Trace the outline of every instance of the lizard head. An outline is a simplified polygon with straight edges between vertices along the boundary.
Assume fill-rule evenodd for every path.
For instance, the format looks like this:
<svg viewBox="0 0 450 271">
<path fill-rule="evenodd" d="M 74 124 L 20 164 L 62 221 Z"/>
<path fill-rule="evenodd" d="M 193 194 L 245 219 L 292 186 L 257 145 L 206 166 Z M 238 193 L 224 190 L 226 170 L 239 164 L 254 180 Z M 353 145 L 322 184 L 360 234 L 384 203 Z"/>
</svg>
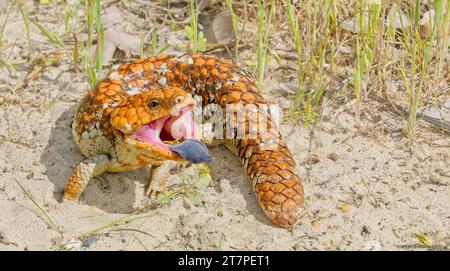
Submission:
<svg viewBox="0 0 450 271">
<path fill-rule="evenodd" d="M 180 88 L 176 87 L 164 87 L 166 88 L 156 89 L 130 96 L 119 103 L 111 113 L 110 118 L 111 127 L 124 135 L 124 142 L 130 147 L 148 151 L 165 159 L 176 160 L 193 160 L 188 157 L 182 157 L 175 149 L 173 143 L 177 143 L 182 144 L 185 140 L 199 141 L 199 135 L 198 128 L 193 117 L 193 110 L 195 106 L 195 101 L 191 94 Z"/>
</svg>

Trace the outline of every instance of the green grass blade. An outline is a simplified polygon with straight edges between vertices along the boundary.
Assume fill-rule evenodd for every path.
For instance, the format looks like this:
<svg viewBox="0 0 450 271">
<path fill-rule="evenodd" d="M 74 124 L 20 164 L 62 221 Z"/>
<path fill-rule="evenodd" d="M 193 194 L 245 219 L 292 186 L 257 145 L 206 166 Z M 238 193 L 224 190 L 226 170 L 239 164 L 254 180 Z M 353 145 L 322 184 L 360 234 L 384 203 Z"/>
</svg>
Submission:
<svg viewBox="0 0 450 271">
<path fill-rule="evenodd" d="M 55 45 L 59 48 L 65 50 L 65 48 L 64 44 L 62 40 L 58 35 L 41 24 L 39 22 L 31 20 L 33 21 L 31 21 L 35 26 L 39 27 L 38 28 L 44 36 L 45 36 Z"/>
<path fill-rule="evenodd" d="M 62 231 L 59 226 L 56 225 L 56 224 L 50 217 L 44 209 L 40 206 L 32 195 L 19 181 L 15 180 L 15 181 L 24 193 L 32 202 L 36 207 L 45 217 L 52 228 L 59 233 L 62 234 Z"/>
</svg>

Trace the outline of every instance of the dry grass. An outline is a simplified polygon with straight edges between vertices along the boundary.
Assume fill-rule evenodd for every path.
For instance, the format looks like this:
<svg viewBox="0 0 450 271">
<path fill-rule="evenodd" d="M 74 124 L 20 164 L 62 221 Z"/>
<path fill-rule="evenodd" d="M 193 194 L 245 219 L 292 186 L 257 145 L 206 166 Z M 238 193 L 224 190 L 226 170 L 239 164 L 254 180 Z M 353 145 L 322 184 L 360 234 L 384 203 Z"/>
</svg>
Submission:
<svg viewBox="0 0 450 271">
<path fill-rule="evenodd" d="M 418 136 L 417 114 L 424 105 L 443 103 L 449 92 L 448 82 L 449 52 L 449 1 L 442 0 L 430 1 L 396 1 L 362 0 L 341 1 L 329 0 L 313 1 L 307 0 L 297 1 L 248 0 L 240 2 L 227 1 L 210 8 L 230 11 L 233 34 L 236 38 L 232 57 L 236 63 L 239 58 L 239 46 L 248 44 L 254 56 L 252 60 L 243 61 L 255 68 L 258 85 L 262 92 L 268 64 L 273 58 L 296 70 L 292 74 L 296 79 L 296 92 L 291 98 L 291 119 L 300 121 L 307 126 L 318 121 L 324 96 L 330 97 L 332 102 L 339 100 L 348 101 L 350 96 L 354 101 L 354 111 L 357 123 L 361 117 L 362 108 L 374 97 L 383 101 L 403 117 L 405 135 L 413 140 Z M 63 39 L 36 21 L 32 21 L 56 47 L 65 51 L 76 67 L 80 64 L 91 86 L 95 85 L 102 68 L 103 48 L 103 26 L 100 20 L 101 5 L 99 0 L 86 1 L 81 15 L 77 6 L 66 4 L 65 25 L 65 40 L 70 39 L 69 33 L 74 27 L 73 20 L 78 21 L 78 31 L 87 33 L 87 40 L 83 41 L 73 34 L 73 49 L 69 50 Z M 188 43 L 184 47 L 188 52 L 204 51 L 208 49 L 205 38 L 199 28 L 199 8 L 197 0 L 189 0 L 186 6 L 188 19 L 181 25 L 170 22 L 171 28 L 184 27 Z M 158 40 L 157 24 L 154 19 L 148 50 L 153 55 L 156 51 Z M 20 8 L 28 34 L 29 30 L 27 12 Z M 170 2 L 166 8 L 161 4 L 160 9 L 171 11 L 168 16 L 173 19 Z M 273 48 L 282 42 L 287 54 Z M 94 56 L 92 48 L 95 36 L 98 43 Z M 393 92 L 391 86 L 399 84 L 400 88 Z M 426 15 L 432 9 L 435 16 Z M 2 66 L 10 67 L 2 60 Z M 335 99 L 340 96 L 345 98 Z"/>
<path fill-rule="evenodd" d="M 383 101 L 404 119 L 404 135 L 414 140 L 418 134 L 418 114 L 423 106 L 431 104 L 442 104 L 449 93 L 449 19 L 449 0 L 423 1 L 396 1 L 362 0 L 341 1 L 331 0 L 312 1 L 308 0 L 298 1 L 294 0 L 284 1 L 262 0 L 235 2 L 230 0 L 209 8 L 229 11 L 234 37 L 233 61 L 238 62 L 240 45 L 250 45 L 247 50 L 252 52 L 253 58 L 243 62 L 254 67 L 259 88 L 264 92 L 263 86 L 268 62 L 275 58 L 278 62 L 285 60 L 285 65 L 296 71 L 291 73 L 295 78 L 296 90 L 291 99 L 291 119 L 300 121 L 307 126 L 319 120 L 324 94 L 335 101 L 338 96 L 352 97 L 354 101 L 354 110 L 356 121 L 360 120 L 362 108 L 374 97 Z M 30 30 L 30 22 L 59 49 L 63 50 L 76 69 L 83 71 L 91 87 L 96 85 L 103 67 L 104 34 L 100 15 L 103 8 L 99 0 L 91 0 L 82 4 L 65 3 L 65 38 L 61 37 L 36 20 L 30 20 L 19 2 L 13 2 L 12 8 L 16 7 L 20 10 L 28 38 Z M 172 29 L 184 27 L 188 41 L 184 49 L 193 52 L 208 50 L 207 43 L 199 26 L 199 15 L 201 11 L 197 0 L 188 0 L 185 15 L 189 17 L 181 25 L 163 20 L 160 24 L 170 23 Z M 158 24 L 154 18 L 150 41 L 142 40 L 141 56 L 146 45 L 151 54 L 157 53 L 158 37 Z M 173 18 L 169 1 L 166 8 L 155 3 L 148 4 L 170 12 L 168 17 Z M 14 73 L 14 67 L 0 57 L 0 65 Z M 275 49 L 281 42 L 288 53 Z M 393 85 L 402 85 L 395 91 L 390 91 Z M 79 39 L 80 34 L 86 34 L 86 40 Z M 98 44 L 93 48 L 95 39 Z"/>
</svg>

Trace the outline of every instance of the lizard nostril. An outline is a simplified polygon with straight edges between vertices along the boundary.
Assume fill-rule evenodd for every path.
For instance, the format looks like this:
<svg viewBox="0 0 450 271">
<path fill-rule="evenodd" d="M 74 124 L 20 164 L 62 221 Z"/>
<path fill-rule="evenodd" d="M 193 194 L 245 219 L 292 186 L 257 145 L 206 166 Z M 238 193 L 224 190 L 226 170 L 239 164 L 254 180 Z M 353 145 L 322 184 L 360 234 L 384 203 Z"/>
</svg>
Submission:
<svg viewBox="0 0 450 271">
<path fill-rule="evenodd" d="M 182 96 L 177 96 L 175 99 L 175 104 L 179 104 L 184 100 Z"/>
</svg>

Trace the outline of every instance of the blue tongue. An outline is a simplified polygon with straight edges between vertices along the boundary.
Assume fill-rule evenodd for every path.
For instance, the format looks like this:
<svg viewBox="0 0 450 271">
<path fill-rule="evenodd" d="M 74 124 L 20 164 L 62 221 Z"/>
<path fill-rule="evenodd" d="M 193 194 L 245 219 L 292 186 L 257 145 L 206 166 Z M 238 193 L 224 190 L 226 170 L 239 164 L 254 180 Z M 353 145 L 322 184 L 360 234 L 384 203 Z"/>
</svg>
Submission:
<svg viewBox="0 0 450 271">
<path fill-rule="evenodd" d="M 211 161 L 212 159 L 208 152 L 207 146 L 201 142 L 197 140 L 190 139 L 186 139 L 181 143 L 170 147 L 170 150 L 177 153 L 184 158 L 196 164 L 201 163 L 206 163 Z"/>
</svg>

